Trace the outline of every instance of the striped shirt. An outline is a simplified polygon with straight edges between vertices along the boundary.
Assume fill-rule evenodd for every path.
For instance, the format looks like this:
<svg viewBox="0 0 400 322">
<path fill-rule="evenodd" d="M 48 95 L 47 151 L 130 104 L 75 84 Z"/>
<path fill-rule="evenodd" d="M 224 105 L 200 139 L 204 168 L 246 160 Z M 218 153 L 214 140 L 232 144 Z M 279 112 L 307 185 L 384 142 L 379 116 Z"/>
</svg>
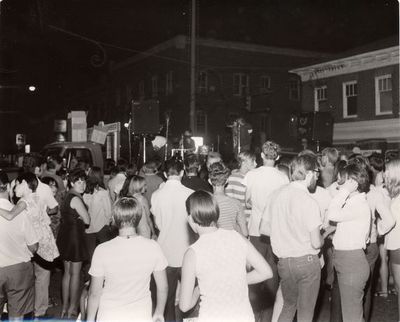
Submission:
<svg viewBox="0 0 400 322">
<path fill-rule="evenodd" d="M 237 200 L 239 200 L 244 210 L 245 215 L 247 221 L 251 213 L 251 209 L 247 208 L 246 209 L 245 200 L 245 194 L 246 188 L 244 184 L 243 186 L 243 180 L 245 176 L 245 174 L 243 174 L 239 171 L 234 171 L 230 176 L 227 181 L 227 185 L 225 189 L 225 191 L 226 195 Z"/>
<path fill-rule="evenodd" d="M 244 220 L 244 214 L 243 209 L 239 201 L 222 194 L 213 194 L 216 200 L 220 211 L 218 222 L 217 224 L 219 228 L 230 230 L 237 230 L 237 223 L 240 219 Z"/>
</svg>

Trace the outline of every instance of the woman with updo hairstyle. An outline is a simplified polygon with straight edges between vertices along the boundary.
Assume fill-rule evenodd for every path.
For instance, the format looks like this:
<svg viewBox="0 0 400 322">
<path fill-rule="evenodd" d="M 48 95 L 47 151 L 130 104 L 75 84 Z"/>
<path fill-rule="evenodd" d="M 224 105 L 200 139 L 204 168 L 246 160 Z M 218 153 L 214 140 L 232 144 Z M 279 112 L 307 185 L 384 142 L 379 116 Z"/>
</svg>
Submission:
<svg viewBox="0 0 400 322">
<path fill-rule="evenodd" d="M 57 238 L 57 245 L 60 253 L 60 257 L 63 261 L 64 265 L 64 272 L 62 280 L 62 297 L 63 303 L 61 317 L 74 318 L 78 316 L 78 305 L 79 299 L 81 270 L 83 262 L 89 260 L 89 255 L 85 241 L 85 226 L 90 225 L 90 216 L 83 200 L 82 196 L 86 188 L 86 181 L 87 177 L 85 171 L 81 169 L 73 169 L 68 177 L 68 182 L 70 189 L 65 197 L 60 209 L 61 215 L 61 221 Z"/>
<path fill-rule="evenodd" d="M 139 201 L 132 197 L 123 197 L 115 202 L 113 212 L 113 223 L 118 229 L 118 236 L 111 240 L 97 246 L 93 256 L 90 270 L 91 280 L 89 294 L 87 317 L 87 321 L 94 321 L 97 313 L 97 321 L 155 321 L 164 322 L 163 314 L 167 297 L 168 284 L 165 270 L 168 264 L 166 259 L 160 247 L 156 241 L 145 238 L 139 235 L 136 230 L 143 214 L 143 209 Z M 153 274 L 157 290 L 157 301 L 155 309 L 152 317 L 152 302 L 149 288 L 151 276 Z"/>
<path fill-rule="evenodd" d="M 219 209 L 216 200 L 210 193 L 203 191 L 197 191 L 190 195 L 186 202 L 186 206 L 189 217 L 188 222 L 195 233 L 199 234 L 199 239 L 189 247 L 184 256 L 182 268 L 182 274 L 179 307 L 184 312 L 190 310 L 200 298 L 199 322 L 209 321 L 234 322 L 253 322 L 255 319 L 249 299 L 248 284 L 256 284 L 272 277 L 272 271 L 268 264 L 249 241 L 233 230 L 227 230 L 218 228 Z M 246 263 L 255 268 L 249 272 L 246 271 Z M 199 285 L 195 286 L 196 277 Z"/>
<path fill-rule="evenodd" d="M 333 262 L 337 275 L 341 301 L 343 321 L 363 321 L 363 306 L 364 290 L 370 274 L 370 267 L 364 252 L 366 245 L 366 241 L 369 235 L 371 220 L 371 213 L 366 194 L 369 190 L 369 176 L 366 166 L 360 162 L 352 162 L 345 169 L 345 176 L 346 180 L 340 187 L 338 192 L 331 202 L 328 211 L 328 220 L 338 223 L 332 241 L 334 247 Z"/>
<path fill-rule="evenodd" d="M 400 159 L 395 159 L 387 162 L 384 177 L 385 184 L 391 198 L 391 210 L 393 218 L 395 221 L 395 227 L 385 236 L 386 247 L 389 251 L 390 261 L 397 294 L 398 308 L 398 320 L 400 320 Z"/>
</svg>

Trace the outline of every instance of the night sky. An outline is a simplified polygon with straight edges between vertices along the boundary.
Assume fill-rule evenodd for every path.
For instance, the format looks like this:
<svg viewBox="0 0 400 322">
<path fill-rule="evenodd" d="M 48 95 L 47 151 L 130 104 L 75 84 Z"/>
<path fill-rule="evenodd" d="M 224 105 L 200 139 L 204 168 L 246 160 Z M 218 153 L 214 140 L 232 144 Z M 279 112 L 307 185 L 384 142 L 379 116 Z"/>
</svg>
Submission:
<svg viewBox="0 0 400 322">
<path fill-rule="evenodd" d="M 2 85 L 33 83 L 39 87 L 35 105 L 39 114 L 50 106 L 57 108 L 65 95 L 85 85 L 93 83 L 105 72 L 110 61 L 117 61 L 149 48 L 178 34 L 190 34 L 190 0 L 148 0 L 144 1 L 124 0 L 3 0 L 1 4 L 0 23 L 0 76 Z M 251 0 L 244 1 L 227 0 L 200 0 L 197 5 L 198 17 L 197 25 L 199 36 L 219 39 L 336 53 L 385 38 L 398 35 L 399 19 L 398 2 L 393 0 Z M 106 50 L 108 61 L 101 67 L 94 67 L 89 60 L 99 50 L 90 40 L 101 42 Z"/>
</svg>

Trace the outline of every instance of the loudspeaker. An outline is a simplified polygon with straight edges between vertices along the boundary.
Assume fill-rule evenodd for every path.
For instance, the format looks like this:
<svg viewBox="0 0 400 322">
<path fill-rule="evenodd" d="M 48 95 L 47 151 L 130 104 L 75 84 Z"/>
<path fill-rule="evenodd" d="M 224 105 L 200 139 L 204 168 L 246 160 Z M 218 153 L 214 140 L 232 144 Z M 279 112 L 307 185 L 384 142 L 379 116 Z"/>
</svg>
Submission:
<svg viewBox="0 0 400 322">
<path fill-rule="evenodd" d="M 159 101 L 152 99 L 138 102 L 133 102 L 132 106 L 133 132 L 136 134 L 155 134 L 159 132 Z"/>
<path fill-rule="evenodd" d="M 300 137 L 304 137 L 310 140 L 328 143 L 331 143 L 333 138 L 333 118 L 329 112 L 310 112 L 306 113 L 301 113 L 298 119 L 298 132 Z"/>
</svg>

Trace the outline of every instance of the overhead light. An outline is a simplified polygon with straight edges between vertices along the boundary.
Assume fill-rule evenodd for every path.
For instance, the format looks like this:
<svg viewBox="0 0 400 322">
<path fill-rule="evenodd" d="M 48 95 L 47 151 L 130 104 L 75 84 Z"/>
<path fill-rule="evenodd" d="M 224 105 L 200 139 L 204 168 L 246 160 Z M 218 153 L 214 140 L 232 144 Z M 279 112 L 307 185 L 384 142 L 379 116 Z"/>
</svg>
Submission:
<svg viewBox="0 0 400 322">
<path fill-rule="evenodd" d="M 29 91 L 34 92 L 36 89 L 36 87 L 34 86 L 30 86 L 28 87 Z"/>
</svg>

